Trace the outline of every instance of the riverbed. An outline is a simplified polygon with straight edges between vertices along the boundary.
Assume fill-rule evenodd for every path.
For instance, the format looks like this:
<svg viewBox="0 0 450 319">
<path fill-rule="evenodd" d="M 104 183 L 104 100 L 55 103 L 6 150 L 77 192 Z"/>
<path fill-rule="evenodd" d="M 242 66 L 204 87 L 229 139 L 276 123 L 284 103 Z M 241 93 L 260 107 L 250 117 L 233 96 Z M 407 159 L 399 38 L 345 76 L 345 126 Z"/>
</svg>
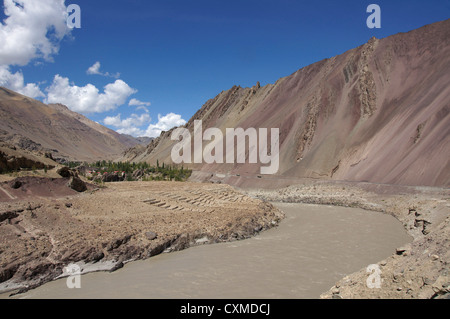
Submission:
<svg viewBox="0 0 450 319">
<path fill-rule="evenodd" d="M 400 222 L 390 215 L 355 208 L 304 204 L 272 203 L 286 213 L 286 218 L 275 228 L 265 231 L 250 239 L 218 244 L 195 246 L 182 251 L 161 254 L 145 260 L 128 263 L 123 268 L 111 273 L 99 272 L 83 275 L 80 279 L 81 288 L 68 289 L 65 278 L 56 280 L 14 298 L 169 298 L 269 298 L 302 299 L 317 298 L 343 277 L 384 259 L 393 254 L 396 248 L 412 241 Z"/>
</svg>

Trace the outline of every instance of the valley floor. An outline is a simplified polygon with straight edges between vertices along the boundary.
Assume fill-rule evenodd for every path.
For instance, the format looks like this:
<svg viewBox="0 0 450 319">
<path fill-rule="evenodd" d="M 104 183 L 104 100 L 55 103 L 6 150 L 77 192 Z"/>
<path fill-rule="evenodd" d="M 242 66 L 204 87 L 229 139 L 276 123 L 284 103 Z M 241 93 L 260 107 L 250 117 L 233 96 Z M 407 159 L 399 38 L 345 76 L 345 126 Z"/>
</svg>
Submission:
<svg viewBox="0 0 450 319">
<path fill-rule="evenodd" d="M 26 290 L 40 285 L 64 274 L 62 269 L 70 263 L 83 263 L 83 272 L 118 269 L 129 261 L 147 258 L 163 252 L 185 249 L 191 246 L 244 239 L 275 226 L 284 218 L 284 214 L 268 202 L 308 203 L 355 207 L 387 213 L 398 219 L 414 239 L 412 243 L 393 252 L 392 256 L 378 263 L 381 276 L 382 288 L 369 288 L 366 282 L 369 275 L 365 268 L 340 280 L 329 291 L 322 293 L 321 298 L 436 298 L 449 297 L 450 281 L 449 269 L 450 253 L 449 249 L 450 195 L 448 189 L 398 186 L 363 183 L 335 182 L 316 180 L 298 180 L 290 186 L 276 189 L 249 188 L 241 189 L 218 183 L 172 182 L 131 182 L 107 183 L 105 187 L 89 187 L 88 191 L 81 193 L 65 190 L 65 184 L 59 179 L 38 179 L 25 179 L 24 184 L 16 189 L 11 187 L 11 180 L 0 183 L 4 193 L 0 205 L 0 289 L 4 292 Z M 262 181 L 255 178 L 255 185 Z"/>
<path fill-rule="evenodd" d="M 72 263 L 83 263 L 84 272 L 99 270 L 115 270 L 132 260 L 148 258 L 164 251 L 180 250 L 195 245 L 235 240 L 247 238 L 265 229 L 275 226 L 283 217 L 283 213 L 270 204 L 235 191 L 231 186 L 200 183 L 166 182 L 129 182 L 107 183 L 107 187 L 101 188 L 90 187 L 88 191 L 79 194 L 63 193 L 61 189 L 67 188 L 61 179 L 36 178 L 25 179 L 22 186 L 17 189 L 11 188 L 11 182 L 0 184 L 9 194 L 0 203 L 0 290 L 24 290 L 41 285 L 63 274 L 63 268 Z"/>
</svg>

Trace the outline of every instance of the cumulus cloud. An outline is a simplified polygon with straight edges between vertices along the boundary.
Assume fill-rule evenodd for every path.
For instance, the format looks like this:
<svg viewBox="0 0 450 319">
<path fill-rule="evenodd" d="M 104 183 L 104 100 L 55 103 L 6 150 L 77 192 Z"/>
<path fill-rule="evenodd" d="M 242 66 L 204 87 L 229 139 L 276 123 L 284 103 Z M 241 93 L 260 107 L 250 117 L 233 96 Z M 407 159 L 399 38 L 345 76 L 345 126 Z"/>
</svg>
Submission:
<svg viewBox="0 0 450 319">
<path fill-rule="evenodd" d="M 88 74 L 103 74 L 99 71 L 101 64 L 100 66 L 100 62 L 96 62 L 95 64 L 88 68 L 87 73 Z"/>
<path fill-rule="evenodd" d="M 141 110 L 147 113 L 149 113 L 149 111 L 147 107 L 142 105 L 137 107 L 136 106 L 136 110 Z"/>
<path fill-rule="evenodd" d="M 167 131 L 174 127 L 177 127 L 186 124 L 185 120 L 181 118 L 181 115 L 173 113 L 170 113 L 164 116 L 158 115 L 158 122 L 155 124 L 150 124 L 146 130 L 144 136 L 154 137 L 158 137 L 160 135 L 162 131 Z"/>
<path fill-rule="evenodd" d="M 27 96 L 34 98 L 44 97 L 44 94 L 36 83 L 25 83 L 22 71 L 12 72 L 9 67 L 15 65 L 24 66 L 34 59 L 43 59 L 47 61 L 52 61 L 52 56 L 58 53 L 60 41 L 71 32 L 67 25 L 67 10 L 63 0 L 3 0 L 3 7 L 6 18 L 0 22 L 0 85 L 8 88 Z"/>
<path fill-rule="evenodd" d="M 143 136 L 145 132 L 139 127 L 150 122 L 151 120 L 150 116 L 146 113 L 142 114 L 143 115 L 132 114 L 129 118 L 121 119 L 121 113 L 116 116 L 112 116 L 106 117 L 103 121 L 105 125 L 109 125 L 119 129 L 116 130 L 118 133 L 131 135 L 136 137 Z"/>
<path fill-rule="evenodd" d="M 59 49 L 59 43 L 70 31 L 66 24 L 67 16 L 67 10 L 63 0 L 4 0 L 4 12 L 7 17 L 0 25 L 0 65 L 18 65 L 22 66 L 27 64 L 33 59 L 38 58 L 42 58 L 47 61 L 51 61 L 54 54 L 58 53 Z"/>
<path fill-rule="evenodd" d="M 82 87 L 69 83 L 69 79 L 56 74 L 50 87 L 46 88 L 47 94 L 47 98 L 45 99 L 45 103 L 61 103 L 65 105 L 75 112 L 85 113 L 100 113 L 116 109 L 119 106 L 125 103 L 129 96 L 138 92 L 122 80 L 117 80 L 113 83 L 107 84 L 104 88 L 104 92 L 100 93 L 98 89 L 93 84 L 88 84 Z"/>
<path fill-rule="evenodd" d="M 137 100 L 139 99 L 132 98 L 129 102 L 128 106 L 144 106 L 148 107 L 152 104 L 149 102 L 144 102 Z"/>
<path fill-rule="evenodd" d="M 128 129 L 132 127 L 138 127 L 150 122 L 151 121 L 151 117 L 146 113 L 140 115 L 134 114 L 132 114 L 129 118 L 123 119 L 121 119 L 121 113 L 116 116 L 109 116 L 105 118 L 103 122 L 107 125 L 109 125 L 113 126 L 117 128 L 126 129 Z"/>
<path fill-rule="evenodd" d="M 107 77 L 119 78 L 121 73 L 111 74 L 108 72 L 101 72 L 100 69 L 101 65 L 99 61 L 97 61 L 91 67 L 90 66 L 86 72 L 87 74 L 94 75 L 99 75 Z"/>
<path fill-rule="evenodd" d="M 95 62 L 85 73 L 116 78 L 115 82 L 107 84 L 102 92 L 94 85 L 77 86 L 67 78 L 56 74 L 51 85 L 44 90 L 44 94 L 36 83 L 25 83 L 22 71 L 11 72 L 11 66 L 24 66 L 33 61 L 36 65 L 46 61 L 52 61 L 53 57 L 59 52 L 59 46 L 64 37 L 70 35 L 71 30 L 67 25 L 67 10 L 64 0 L 3 0 L 3 7 L 6 18 L 0 22 L 0 86 L 4 86 L 27 96 L 34 98 L 43 97 L 45 103 L 61 103 L 66 105 L 73 111 L 86 114 L 91 113 L 99 113 L 113 110 L 124 104 L 130 96 L 138 92 L 126 83 L 118 78 L 120 74 L 113 74 L 101 71 L 101 65 L 99 61 Z M 123 120 L 120 115 L 105 118 L 104 124 L 114 126 L 121 133 L 130 134 L 134 136 L 143 136 L 158 137 L 161 132 L 186 123 L 178 114 L 170 113 L 164 116 L 158 115 L 158 122 L 145 127 L 151 120 L 148 109 L 150 102 L 144 102 L 137 99 L 131 99 L 128 104 L 146 112 L 140 115 L 134 114 Z"/>
<path fill-rule="evenodd" d="M 165 116 L 158 115 L 158 122 L 155 124 L 151 124 L 145 129 L 144 125 L 150 122 L 151 120 L 150 116 L 146 113 L 139 115 L 133 114 L 129 117 L 125 119 L 121 119 L 121 114 L 114 116 L 109 116 L 104 119 L 103 122 L 106 125 L 112 126 L 117 129 L 117 133 L 127 134 L 131 135 L 135 137 L 145 136 L 152 137 L 158 137 L 162 131 L 166 131 L 172 128 L 178 126 L 183 125 L 187 122 L 181 118 L 181 115 L 170 113 Z"/>
<path fill-rule="evenodd" d="M 6 87 L 14 91 L 29 97 L 34 98 L 45 97 L 44 93 L 40 89 L 38 84 L 32 83 L 24 84 L 24 78 L 22 72 L 18 71 L 16 73 L 12 73 L 7 66 L 0 66 L 0 86 Z"/>
</svg>

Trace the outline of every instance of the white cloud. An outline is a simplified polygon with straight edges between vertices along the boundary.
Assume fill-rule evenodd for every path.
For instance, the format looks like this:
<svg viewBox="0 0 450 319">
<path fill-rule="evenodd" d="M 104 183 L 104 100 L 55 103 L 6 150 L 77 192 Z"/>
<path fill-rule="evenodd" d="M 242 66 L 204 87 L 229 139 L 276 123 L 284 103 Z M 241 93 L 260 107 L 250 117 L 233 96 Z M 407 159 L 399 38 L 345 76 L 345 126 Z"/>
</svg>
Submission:
<svg viewBox="0 0 450 319">
<path fill-rule="evenodd" d="M 88 68 L 87 73 L 88 74 L 103 74 L 99 71 L 100 67 L 100 62 L 97 61 L 95 64 Z"/>
<path fill-rule="evenodd" d="M 45 99 L 45 103 L 60 103 L 65 105 L 75 112 L 86 113 L 100 113 L 116 109 L 119 106 L 125 103 L 129 96 L 138 92 L 122 80 L 117 80 L 113 83 L 107 84 L 104 88 L 104 93 L 99 93 L 99 90 L 93 84 L 88 84 L 83 87 L 80 87 L 69 83 L 69 79 L 56 75 L 51 86 L 46 89 L 47 93 L 47 98 Z"/>
<path fill-rule="evenodd" d="M 112 117 L 110 116 L 105 118 L 103 122 L 106 125 L 114 126 L 115 128 L 119 128 L 116 132 L 123 134 L 128 134 L 136 137 L 143 136 L 145 132 L 140 127 L 152 121 L 149 114 L 145 113 L 140 115 L 133 114 L 128 118 L 121 120 L 121 114 Z"/>
<path fill-rule="evenodd" d="M 133 127 L 138 127 L 148 123 L 151 121 L 151 117 L 146 113 L 140 115 L 134 114 L 133 114 L 128 118 L 122 120 L 121 118 L 121 114 L 116 115 L 118 116 L 110 117 L 110 116 L 105 118 L 103 122 L 107 125 L 109 125 L 113 126 L 117 128 L 125 129 Z"/>
<path fill-rule="evenodd" d="M 59 49 L 59 42 L 71 32 L 66 23 L 67 17 L 66 7 L 63 0 L 3 0 L 3 7 L 6 18 L 0 22 L 0 85 L 32 98 L 45 97 L 44 93 L 39 89 L 39 84 L 33 83 L 25 83 L 23 74 L 20 70 L 14 73 L 10 72 L 10 66 L 15 65 L 25 66 L 32 60 L 41 58 L 47 61 L 51 61 L 53 55 L 58 53 Z M 40 60 L 34 63 L 39 64 Z"/>
<path fill-rule="evenodd" d="M 38 58 L 42 58 L 48 61 L 52 61 L 52 55 L 57 54 L 59 50 L 59 43 L 70 31 L 66 24 L 67 16 L 66 7 L 63 0 L 4 0 L 4 12 L 7 17 L 0 25 L 0 65 L 26 65 L 33 59 Z"/>
<path fill-rule="evenodd" d="M 150 124 L 145 132 L 144 136 L 154 137 L 158 137 L 161 133 L 163 131 L 167 131 L 174 127 L 177 127 L 186 124 L 185 120 L 181 118 L 181 115 L 172 113 L 170 113 L 164 116 L 158 115 L 158 123 L 154 124 Z"/>
<path fill-rule="evenodd" d="M 149 102 L 143 102 L 137 99 L 133 98 L 129 101 L 129 106 L 146 106 L 148 107 L 152 104 Z"/>
<path fill-rule="evenodd" d="M 3 0 L 3 7 L 6 18 L 0 22 L 0 86 L 4 86 L 32 98 L 45 97 L 44 103 L 61 103 L 66 105 L 73 111 L 83 113 L 99 113 L 113 110 L 125 103 L 129 97 L 137 92 L 122 80 L 117 79 L 121 75 L 101 71 L 101 65 L 99 60 L 87 69 L 87 74 L 93 74 L 116 78 L 115 82 L 105 85 L 103 93 L 91 83 L 81 87 L 69 82 L 68 78 L 56 74 L 50 86 L 45 89 L 47 96 L 42 92 L 37 83 L 25 83 L 23 73 L 19 71 L 12 73 L 9 68 L 14 65 L 23 66 L 33 61 L 35 65 L 41 64 L 42 60 L 51 62 L 54 55 L 58 54 L 61 40 L 70 34 L 71 29 L 67 25 L 67 9 L 63 0 Z M 161 132 L 186 123 L 178 114 L 170 113 L 164 116 L 158 115 L 158 122 L 143 129 L 141 127 L 151 122 L 148 108 L 152 103 L 131 99 L 128 104 L 146 112 L 141 115 L 132 114 L 129 118 L 121 119 L 120 115 L 105 118 L 104 123 L 118 128 L 118 132 L 138 136 L 147 136 L 154 137 L 159 136 Z"/>
<path fill-rule="evenodd" d="M 150 124 L 147 128 L 142 129 L 142 126 L 150 122 L 151 120 L 150 116 L 146 113 L 139 115 L 133 114 L 129 117 L 125 119 L 121 119 L 121 114 L 114 116 L 108 116 L 103 120 L 103 124 L 112 126 L 116 128 L 118 133 L 127 134 L 137 137 L 141 136 L 158 137 L 162 131 L 166 131 L 172 128 L 178 126 L 183 125 L 187 122 L 181 118 L 181 115 L 170 113 L 165 116 L 158 115 L 158 123 L 154 124 Z"/>
<path fill-rule="evenodd" d="M 117 132 L 121 134 L 125 134 L 130 135 L 134 137 L 140 137 L 144 136 L 145 132 L 139 128 L 135 127 L 128 127 L 130 128 L 126 128 L 118 129 Z"/>
<path fill-rule="evenodd" d="M 8 67 L 0 65 L 0 86 L 6 87 L 14 91 L 29 97 L 32 98 L 45 97 L 44 93 L 40 89 L 38 84 L 33 83 L 29 83 L 25 85 L 23 76 L 22 72 L 18 71 L 15 73 L 11 73 Z"/>
<path fill-rule="evenodd" d="M 145 106 L 141 106 L 143 105 L 136 107 L 136 110 L 141 110 L 147 113 L 149 113 L 149 111 L 147 107 Z"/>
<path fill-rule="evenodd" d="M 99 61 L 97 61 L 91 67 L 90 66 L 86 72 L 87 74 L 94 75 L 99 75 L 108 77 L 119 78 L 121 73 L 111 74 L 108 72 L 101 72 L 100 69 L 101 65 Z"/>
</svg>

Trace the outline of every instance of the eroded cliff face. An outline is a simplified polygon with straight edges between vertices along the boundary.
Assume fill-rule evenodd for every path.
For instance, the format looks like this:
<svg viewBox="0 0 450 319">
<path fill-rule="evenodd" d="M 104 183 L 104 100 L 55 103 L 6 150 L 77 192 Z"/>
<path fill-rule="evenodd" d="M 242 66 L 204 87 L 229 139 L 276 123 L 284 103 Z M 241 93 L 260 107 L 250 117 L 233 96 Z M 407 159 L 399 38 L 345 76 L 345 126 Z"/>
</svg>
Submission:
<svg viewBox="0 0 450 319">
<path fill-rule="evenodd" d="M 185 126 L 193 133 L 194 120 L 202 120 L 203 130 L 212 127 L 218 128 L 225 133 L 226 128 L 279 128 L 280 148 L 280 167 L 276 175 L 280 177 L 317 178 L 407 185 L 450 186 L 450 163 L 448 159 L 450 152 L 450 40 L 450 19 L 406 33 L 397 34 L 381 40 L 373 38 L 363 45 L 338 56 L 315 63 L 262 88 L 258 83 L 249 89 L 235 86 L 206 102 Z M 171 150 L 176 141 L 171 141 L 171 132 L 165 132 L 144 151 L 125 158 L 129 160 L 172 163 Z M 228 176 L 254 176 L 260 173 L 260 164 L 199 164 L 185 165 L 209 175 L 219 173 Z M 240 185 L 240 179 L 233 178 L 230 183 Z M 203 148 L 210 142 L 204 141 Z"/>
</svg>

